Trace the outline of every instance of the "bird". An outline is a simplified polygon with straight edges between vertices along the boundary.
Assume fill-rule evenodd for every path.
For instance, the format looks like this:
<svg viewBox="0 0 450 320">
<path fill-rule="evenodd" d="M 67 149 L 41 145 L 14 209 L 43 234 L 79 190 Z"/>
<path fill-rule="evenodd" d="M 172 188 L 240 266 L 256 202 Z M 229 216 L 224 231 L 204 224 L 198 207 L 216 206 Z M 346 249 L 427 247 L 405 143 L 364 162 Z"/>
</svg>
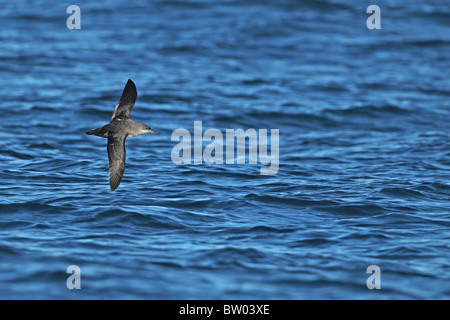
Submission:
<svg viewBox="0 0 450 320">
<path fill-rule="evenodd" d="M 86 135 L 94 135 L 108 139 L 107 148 L 109 163 L 109 184 L 111 192 L 117 189 L 122 180 L 125 169 L 126 152 L 125 145 L 125 139 L 134 137 L 148 133 L 158 134 L 154 131 L 147 124 L 131 121 L 131 111 L 137 99 L 137 90 L 133 81 L 128 79 L 121 96 L 119 103 L 115 106 L 110 123 L 98 128 L 87 131 Z"/>
</svg>

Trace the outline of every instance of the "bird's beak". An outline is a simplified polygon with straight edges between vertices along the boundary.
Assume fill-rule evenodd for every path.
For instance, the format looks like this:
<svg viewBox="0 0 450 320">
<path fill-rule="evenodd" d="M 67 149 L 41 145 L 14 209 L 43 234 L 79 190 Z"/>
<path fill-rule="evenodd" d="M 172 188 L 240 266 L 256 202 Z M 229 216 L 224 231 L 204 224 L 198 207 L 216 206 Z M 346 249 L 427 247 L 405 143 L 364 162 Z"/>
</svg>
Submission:
<svg viewBox="0 0 450 320">
<path fill-rule="evenodd" d="M 156 132 L 150 129 L 149 132 L 154 134 L 158 134 L 158 132 Z"/>
</svg>

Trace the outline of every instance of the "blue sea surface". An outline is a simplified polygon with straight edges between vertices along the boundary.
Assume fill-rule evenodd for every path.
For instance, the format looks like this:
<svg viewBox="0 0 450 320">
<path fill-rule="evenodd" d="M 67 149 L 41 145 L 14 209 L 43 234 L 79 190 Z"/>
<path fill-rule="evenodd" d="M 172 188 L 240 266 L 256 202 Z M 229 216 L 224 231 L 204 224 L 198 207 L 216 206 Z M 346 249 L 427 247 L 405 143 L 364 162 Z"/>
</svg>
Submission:
<svg viewBox="0 0 450 320">
<path fill-rule="evenodd" d="M 367 29 L 367 8 L 372 2 L 335 0 L 229 0 L 89 1 L 65 2 L 20 0 L 3 3 L 0 10 L 0 299 L 450 299 L 450 6 L 442 1 L 376 1 L 381 10 L 381 29 Z M 170 140 L 174 129 L 183 128 L 194 133 L 194 121 L 202 121 L 203 131 L 214 127 L 225 134 L 227 129 L 279 129 L 279 169 L 275 175 L 260 175 L 261 164 L 173 164 L 170 154 L 178 142 Z M 128 78 L 136 83 L 139 98 L 132 112 L 133 120 L 148 124 L 160 134 L 127 139 L 127 167 L 121 184 L 115 192 L 109 190 L 106 139 L 85 135 L 85 131 L 107 124 Z M 66 27 L 67 7 L 74 4 L 81 8 L 81 30 Z M 69 290 L 66 284 L 70 264 L 81 269 L 81 289 Z M 381 289 L 369 289 L 367 268 L 373 264 L 380 268 Z"/>
</svg>

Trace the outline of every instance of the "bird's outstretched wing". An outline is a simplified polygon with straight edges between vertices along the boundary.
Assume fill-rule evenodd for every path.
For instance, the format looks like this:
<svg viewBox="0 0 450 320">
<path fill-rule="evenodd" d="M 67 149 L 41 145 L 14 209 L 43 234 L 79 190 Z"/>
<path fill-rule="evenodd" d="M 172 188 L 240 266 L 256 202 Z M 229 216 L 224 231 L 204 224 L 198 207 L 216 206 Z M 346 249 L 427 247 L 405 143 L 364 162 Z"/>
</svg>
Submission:
<svg viewBox="0 0 450 320">
<path fill-rule="evenodd" d="M 121 116 L 130 118 L 131 109 L 132 109 L 136 101 L 137 97 L 137 92 L 136 87 L 133 81 L 129 79 L 126 84 L 119 102 L 115 107 L 112 116 L 111 120 L 112 119 L 117 116 Z"/>
<path fill-rule="evenodd" d="M 110 188 L 113 192 L 118 187 L 121 182 L 125 169 L 125 163 L 126 155 L 125 142 L 126 136 L 114 136 L 111 134 L 109 134 L 108 139 L 108 144 L 107 146 L 109 162 L 109 178 Z"/>
</svg>

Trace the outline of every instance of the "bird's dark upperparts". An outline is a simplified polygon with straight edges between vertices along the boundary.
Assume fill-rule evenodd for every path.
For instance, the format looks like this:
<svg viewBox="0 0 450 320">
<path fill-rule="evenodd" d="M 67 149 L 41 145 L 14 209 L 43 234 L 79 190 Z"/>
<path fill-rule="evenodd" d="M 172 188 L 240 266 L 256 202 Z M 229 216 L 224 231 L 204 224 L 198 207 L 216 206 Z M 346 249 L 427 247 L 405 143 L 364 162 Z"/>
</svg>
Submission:
<svg viewBox="0 0 450 320">
<path fill-rule="evenodd" d="M 101 137 L 108 138 L 107 148 L 109 161 L 109 182 L 111 191 L 115 191 L 121 182 L 125 169 L 126 152 L 125 143 L 126 138 L 132 138 L 147 133 L 151 133 L 158 134 L 147 125 L 142 123 L 132 121 L 130 114 L 137 98 L 137 92 L 136 87 L 133 81 L 129 79 L 126 84 L 119 102 L 114 109 L 110 123 L 98 128 L 87 131 L 86 134 L 91 135 L 95 135 Z"/>
</svg>

